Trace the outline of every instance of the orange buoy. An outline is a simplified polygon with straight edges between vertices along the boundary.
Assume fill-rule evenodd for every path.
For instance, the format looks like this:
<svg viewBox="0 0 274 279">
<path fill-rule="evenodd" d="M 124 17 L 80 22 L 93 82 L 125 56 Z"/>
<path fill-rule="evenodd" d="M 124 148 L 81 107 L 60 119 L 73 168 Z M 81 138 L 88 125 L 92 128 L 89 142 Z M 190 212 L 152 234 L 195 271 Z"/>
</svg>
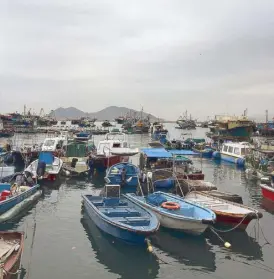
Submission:
<svg viewBox="0 0 274 279">
<path fill-rule="evenodd" d="M 180 209 L 180 204 L 179 204 L 175 202 L 165 202 L 163 203 L 162 203 L 161 207 L 165 208 L 166 209 L 172 210 L 176 210 Z"/>
</svg>

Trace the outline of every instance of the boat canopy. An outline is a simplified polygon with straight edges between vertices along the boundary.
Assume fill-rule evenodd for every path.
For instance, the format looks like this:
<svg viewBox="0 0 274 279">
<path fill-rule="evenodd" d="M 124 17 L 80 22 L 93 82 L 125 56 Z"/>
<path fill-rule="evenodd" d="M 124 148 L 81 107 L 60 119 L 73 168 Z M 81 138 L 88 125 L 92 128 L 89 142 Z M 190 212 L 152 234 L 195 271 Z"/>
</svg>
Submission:
<svg viewBox="0 0 274 279">
<path fill-rule="evenodd" d="M 148 158 L 172 158 L 172 154 L 164 149 L 165 148 L 144 148 L 140 150 L 142 151 L 141 152 L 145 154 Z"/>
<path fill-rule="evenodd" d="M 44 161 L 46 164 L 51 165 L 53 164 L 54 158 L 53 154 L 50 152 L 40 152 L 39 157 L 39 161 Z"/>
<path fill-rule="evenodd" d="M 173 155 L 197 155 L 200 153 L 197 153 L 191 150 L 187 150 L 181 149 L 183 150 L 169 150 L 169 154 L 170 153 Z"/>
<path fill-rule="evenodd" d="M 199 154 L 191 150 L 168 150 L 168 151 L 163 148 L 144 148 L 140 150 L 143 153 L 149 158 L 172 158 L 174 154 L 175 155 L 196 155 Z"/>
</svg>

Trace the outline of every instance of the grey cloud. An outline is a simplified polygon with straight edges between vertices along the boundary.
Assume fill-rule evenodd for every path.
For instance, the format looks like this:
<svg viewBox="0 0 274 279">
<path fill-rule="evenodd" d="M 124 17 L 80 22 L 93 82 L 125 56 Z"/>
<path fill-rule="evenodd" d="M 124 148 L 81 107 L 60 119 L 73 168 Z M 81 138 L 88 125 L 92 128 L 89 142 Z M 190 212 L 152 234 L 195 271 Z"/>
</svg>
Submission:
<svg viewBox="0 0 274 279">
<path fill-rule="evenodd" d="M 273 86 L 274 63 L 273 59 L 274 37 L 274 1 L 268 1 L 182 1 L 150 1 L 56 0 L 27 0 L 23 1 L 5 0 L 0 2 L 0 12 L 1 24 L 0 28 L 1 40 L 5 43 L 0 46 L 0 93 L 1 99 L 6 95 L 5 103 L 1 102 L 0 109 L 5 111 L 20 109 L 23 101 L 38 108 L 52 109 L 56 106 L 75 106 L 86 111 L 93 111 L 108 105 L 122 105 L 138 109 L 142 103 L 146 110 L 162 117 L 174 119 L 186 109 L 201 118 L 213 113 L 228 112 L 241 113 L 247 105 L 256 114 L 274 101 Z M 234 104 L 228 107 L 223 101 L 238 97 Z"/>
</svg>

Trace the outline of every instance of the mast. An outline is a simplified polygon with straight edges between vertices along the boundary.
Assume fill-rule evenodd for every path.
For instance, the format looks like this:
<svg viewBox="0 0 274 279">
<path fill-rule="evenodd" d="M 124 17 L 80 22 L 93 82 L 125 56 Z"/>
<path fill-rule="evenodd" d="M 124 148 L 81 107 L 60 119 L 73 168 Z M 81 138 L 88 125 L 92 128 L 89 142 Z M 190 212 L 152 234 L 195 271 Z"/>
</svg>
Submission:
<svg viewBox="0 0 274 279">
<path fill-rule="evenodd" d="M 264 111 L 266 112 L 266 123 L 268 123 L 268 110 Z"/>
</svg>

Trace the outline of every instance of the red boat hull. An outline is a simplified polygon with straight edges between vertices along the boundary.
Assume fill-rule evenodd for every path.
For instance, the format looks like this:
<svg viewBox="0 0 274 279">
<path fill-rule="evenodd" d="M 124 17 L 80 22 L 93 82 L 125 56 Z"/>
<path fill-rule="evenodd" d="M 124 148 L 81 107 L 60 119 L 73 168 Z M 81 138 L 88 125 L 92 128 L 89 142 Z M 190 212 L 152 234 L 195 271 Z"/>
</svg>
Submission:
<svg viewBox="0 0 274 279">
<path fill-rule="evenodd" d="M 247 217 L 242 223 L 242 221 L 244 217 L 245 216 L 238 217 L 230 215 L 222 215 L 215 212 L 216 214 L 216 224 L 219 225 L 229 227 L 234 227 L 238 225 L 239 225 L 238 228 L 244 230 L 246 229 L 249 224 L 251 220 L 256 219 L 254 218 Z M 241 222 L 241 225 L 238 224 L 240 224 Z"/>
<path fill-rule="evenodd" d="M 274 188 L 263 184 L 261 184 L 261 188 L 263 197 L 270 200 L 274 202 Z"/>
<path fill-rule="evenodd" d="M 94 160 L 94 168 L 98 170 L 99 171 L 103 171 L 107 169 L 107 168 L 119 163 L 124 162 L 128 162 L 129 158 L 128 156 L 112 155 L 110 156 L 97 156 Z"/>
</svg>

